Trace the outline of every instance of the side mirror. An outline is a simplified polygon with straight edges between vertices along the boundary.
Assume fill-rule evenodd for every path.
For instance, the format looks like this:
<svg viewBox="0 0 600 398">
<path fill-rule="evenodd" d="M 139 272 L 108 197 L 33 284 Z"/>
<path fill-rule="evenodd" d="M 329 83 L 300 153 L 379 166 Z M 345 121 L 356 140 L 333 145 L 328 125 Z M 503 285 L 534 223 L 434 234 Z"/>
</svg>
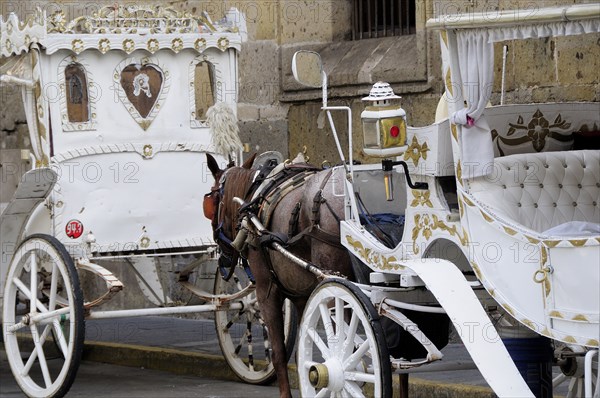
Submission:
<svg viewBox="0 0 600 398">
<path fill-rule="evenodd" d="M 293 75 L 297 82 L 305 86 L 316 88 L 322 87 L 323 83 L 323 69 L 320 55 L 315 52 L 302 50 L 295 53 L 292 60 L 292 69 Z"/>
</svg>

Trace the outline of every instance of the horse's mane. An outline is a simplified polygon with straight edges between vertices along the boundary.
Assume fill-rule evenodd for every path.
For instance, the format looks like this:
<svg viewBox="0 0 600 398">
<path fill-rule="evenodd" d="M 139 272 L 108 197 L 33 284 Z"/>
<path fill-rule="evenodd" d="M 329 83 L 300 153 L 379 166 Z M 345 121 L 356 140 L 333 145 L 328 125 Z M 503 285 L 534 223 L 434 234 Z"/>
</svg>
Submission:
<svg viewBox="0 0 600 398">
<path fill-rule="evenodd" d="M 224 222 L 223 228 L 227 236 L 232 239 L 236 236 L 235 230 L 236 226 L 235 220 L 239 217 L 237 213 L 240 206 L 232 201 L 235 196 L 245 200 L 250 187 L 256 170 L 239 167 L 234 167 L 226 170 L 226 177 L 223 189 L 223 194 L 221 208 L 224 217 L 222 219 Z"/>
</svg>

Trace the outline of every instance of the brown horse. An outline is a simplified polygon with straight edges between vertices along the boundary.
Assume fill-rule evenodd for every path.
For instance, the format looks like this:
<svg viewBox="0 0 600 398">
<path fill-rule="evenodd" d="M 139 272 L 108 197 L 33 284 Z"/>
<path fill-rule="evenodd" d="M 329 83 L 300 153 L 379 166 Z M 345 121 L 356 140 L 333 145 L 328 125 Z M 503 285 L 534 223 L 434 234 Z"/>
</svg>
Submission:
<svg viewBox="0 0 600 398">
<path fill-rule="evenodd" d="M 339 220 L 344 218 L 344 196 L 333 192 L 337 180 L 337 190 L 343 189 L 344 171 L 339 169 L 332 174 L 329 170 L 318 171 L 314 170 L 307 175 L 305 182 L 294 187 L 269 209 L 270 220 L 265 227 L 276 235 L 288 236 L 292 224 L 294 232 L 311 231 L 287 247 L 289 251 L 305 260 L 318 265 L 321 269 L 339 273 L 353 280 L 353 271 L 347 251 L 339 245 Z M 295 304 L 298 314 L 302 314 L 310 294 L 319 282 L 315 275 L 293 263 L 278 252 L 257 244 L 251 244 L 244 253 L 256 282 L 256 293 L 262 316 L 269 330 L 272 347 L 272 359 L 278 382 L 281 397 L 291 397 L 287 368 L 287 358 L 284 340 L 284 327 L 282 309 L 283 299 L 288 298 Z M 205 215 L 211 220 L 216 240 L 221 248 L 222 254 L 230 263 L 237 262 L 239 254 L 229 245 L 222 242 L 235 239 L 239 226 L 239 205 L 233 202 L 234 196 L 249 201 L 256 170 L 251 169 L 255 156 L 247 160 L 242 167 L 232 167 L 222 170 L 211 155 L 207 154 L 208 166 L 215 180 L 215 185 L 205 200 Z M 337 245 L 330 243 L 326 237 L 337 237 Z M 315 207 L 318 214 L 318 224 L 315 229 Z"/>
</svg>

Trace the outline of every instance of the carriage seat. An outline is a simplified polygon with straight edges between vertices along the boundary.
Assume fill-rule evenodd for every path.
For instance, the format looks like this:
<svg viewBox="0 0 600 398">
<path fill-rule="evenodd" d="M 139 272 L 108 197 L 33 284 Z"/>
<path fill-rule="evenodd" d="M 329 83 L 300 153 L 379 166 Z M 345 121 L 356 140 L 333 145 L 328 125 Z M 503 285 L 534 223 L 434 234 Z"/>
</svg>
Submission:
<svg viewBox="0 0 600 398">
<path fill-rule="evenodd" d="M 469 191 L 481 204 L 499 217 L 543 234 L 549 230 L 573 222 L 580 222 L 600 224 L 600 150 L 582 150 L 578 151 L 544 152 L 539 153 L 517 154 L 494 159 L 494 171 L 488 176 L 474 178 L 468 181 Z"/>
</svg>

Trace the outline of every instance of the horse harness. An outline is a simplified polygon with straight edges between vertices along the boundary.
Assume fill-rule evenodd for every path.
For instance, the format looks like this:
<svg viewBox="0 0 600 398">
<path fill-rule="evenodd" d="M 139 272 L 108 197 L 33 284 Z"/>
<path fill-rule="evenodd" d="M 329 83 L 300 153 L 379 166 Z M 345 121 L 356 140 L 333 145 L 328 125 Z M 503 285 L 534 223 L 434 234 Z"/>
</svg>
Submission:
<svg viewBox="0 0 600 398">
<path fill-rule="evenodd" d="M 239 209 L 236 230 L 249 227 L 241 224 L 247 213 L 257 215 L 265 227 L 269 227 L 274 211 L 277 206 L 286 195 L 301 187 L 315 174 L 322 169 L 302 163 L 300 164 L 280 164 L 276 168 L 274 164 L 267 164 L 261 169 L 256 172 L 254 179 L 245 196 L 246 205 Z M 340 220 L 324 197 L 322 193 L 334 170 L 330 168 L 313 199 L 309 226 L 297 233 L 301 206 L 301 202 L 296 203 L 290 217 L 287 236 L 281 234 L 271 233 L 264 234 L 259 238 L 256 233 L 250 231 L 244 246 L 248 245 L 262 250 L 269 267 L 272 277 L 276 284 L 290 296 L 294 295 L 281 285 L 275 275 L 274 270 L 266 250 L 273 241 L 277 242 L 286 247 L 291 247 L 305 238 L 312 238 L 333 246 L 342 247 L 339 241 L 339 237 L 320 228 L 321 208 L 323 203 L 339 223 Z M 227 280 L 232 276 L 240 254 L 246 270 L 247 266 L 246 256 L 242 254 L 246 247 L 239 251 L 233 245 L 232 240 L 227 237 L 223 231 L 223 222 L 213 223 L 215 240 L 223 250 L 218 264 L 223 276 Z M 219 187 L 214 189 L 219 195 L 222 201 L 224 187 L 227 177 L 227 170 L 219 180 Z M 219 214 L 216 219 L 221 219 Z M 228 268 L 228 272 L 223 271 Z"/>
</svg>

